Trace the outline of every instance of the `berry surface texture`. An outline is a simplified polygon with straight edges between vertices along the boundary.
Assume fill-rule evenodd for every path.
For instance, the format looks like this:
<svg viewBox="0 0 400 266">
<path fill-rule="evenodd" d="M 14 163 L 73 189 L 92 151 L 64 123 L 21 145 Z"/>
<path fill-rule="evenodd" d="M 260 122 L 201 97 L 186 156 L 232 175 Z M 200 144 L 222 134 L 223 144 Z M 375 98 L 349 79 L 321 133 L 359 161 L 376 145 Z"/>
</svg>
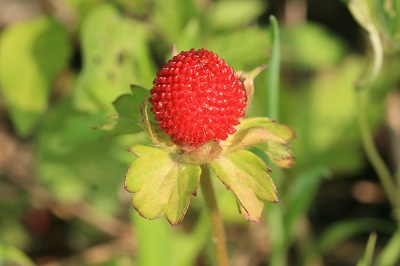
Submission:
<svg viewBox="0 0 400 266">
<path fill-rule="evenodd" d="M 234 127 L 240 123 L 239 118 L 244 116 L 247 103 L 246 93 L 241 82 L 231 66 L 213 52 L 202 49 L 196 50 L 192 49 L 188 51 L 184 51 L 174 57 L 158 72 L 152 86 L 150 102 L 152 106 L 151 110 L 154 114 L 161 129 L 172 137 L 173 141 L 182 147 L 195 148 L 208 141 L 214 140 L 218 143 L 222 140 L 226 140 L 228 136 L 236 131 Z"/>
</svg>

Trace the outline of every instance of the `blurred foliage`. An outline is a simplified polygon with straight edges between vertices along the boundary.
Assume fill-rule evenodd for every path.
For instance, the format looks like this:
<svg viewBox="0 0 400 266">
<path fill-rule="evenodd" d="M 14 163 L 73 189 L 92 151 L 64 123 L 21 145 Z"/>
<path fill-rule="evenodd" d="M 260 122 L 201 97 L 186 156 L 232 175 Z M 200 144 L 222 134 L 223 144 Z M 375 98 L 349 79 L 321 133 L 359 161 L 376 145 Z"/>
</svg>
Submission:
<svg viewBox="0 0 400 266">
<path fill-rule="evenodd" d="M 18 141 L 29 146 L 34 162 L 27 179 L 18 179 L 0 168 L 0 264 L 5 261 L 11 265 L 33 265 L 22 251 L 32 255 L 42 248 L 28 224 L 31 208 L 50 209 L 56 217 L 52 221 L 63 220 L 67 225 L 55 233 L 63 232 L 71 253 L 104 243 L 116 236 L 99 226 L 113 218 L 133 225 L 133 233 L 126 238 L 137 244 L 129 252 L 119 251 L 100 262 L 79 261 L 78 265 L 131 265 L 132 261 L 139 265 L 209 265 L 211 256 L 208 219 L 203 216 L 201 195 L 193 199 L 185 221 L 179 228 L 173 230 L 165 220 L 147 221 L 135 214 L 131 214 L 130 197 L 122 188 L 125 174 L 132 157 L 126 150 L 135 144 L 146 140 L 138 131 L 138 126 L 119 121 L 111 133 L 105 130 L 93 130 L 93 126 L 107 130 L 117 114 L 123 116 L 132 111 L 130 101 L 141 101 L 145 92 L 136 98 L 128 97 L 132 83 L 150 90 L 157 69 L 171 57 L 171 48 L 174 44 L 179 51 L 202 47 L 215 52 L 237 70 L 250 70 L 263 64 L 270 65 L 256 80 L 254 102 L 249 108 L 249 116 L 267 116 L 270 93 L 266 87 L 269 71 L 280 74 L 279 121 L 294 127 L 297 137 L 292 148 L 297 157 L 295 166 L 289 170 L 281 171 L 274 169 L 281 201 L 279 205 L 266 205 L 265 216 L 269 248 L 262 262 L 276 266 L 288 264 L 289 250 L 295 250 L 296 265 L 323 264 L 322 258 L 343 241 L 353 236 L 375 231 L 384 235 L 391 237 L 377 261 L 379 265 L 394 265 L 398 260 L 399 230 L 393 221 L 372 218 L 340 221 L 322 231 L 313 231 L 308 214 L 323 182 L 330 178 L 360 174 L 365 167 L 365 155 L 360 151 L 361 142 L 357 124 L 354 85 L 364 71 L 364 77 L 376 76 L 376 80 L 363 95 L 368 107 L 365 111 L 372 131 L 384 123 L 384 99 L 389 92 L 395 89 L 399 81 L 400 3 L 396 0 L 375 1 L 369 0 L 346 1 L 356 21 L 366 30 L 366 34 L 378 38 L 382 53 L 382 64 L 376 63 L 376 49 L 372 44 L 372 52 L 355 52 L 347 42 L 322 24 L 307 21 L 289 26 L 279 22 L 280 68 L 269 61 L 277 36 L 270 34 L 271 27 L 260 18 L 267 14 L 269 2 L 259 0 L 243 1 L 116 0 L 112 1 L 88 0 L 63 0 L 58 3 L 70 19 L 48 12 L 28 20 L 7 25 L 0 30 L 0 132 L 8 132 Z M 222 185 L 215 183 L 220 207 L 229 229 L 236 228 L 245 232 L 252 227 L 240 215 L 231 195 Z M 82 213 L 69 216 L 53 206 L 54 202 L 61 206 L 78 206 L 83 203 L 91 207 L 93 216 Z M 52 201 L 41 201 L 36 188 L 45 189 Z M 116 111 L 115 101 L 123 102 L 127 106 Z M 236 245 L 232 243 L 231 254 L 235 255 Z M 301 235 L 305 223 L 308 229 Z M 126 237 L 125 231 L 116 235 Z M 82 227 L 80 219 L 88 223 Z M 364 67 L 372 61 L 370 69 Z M 75 261 L 65 265 L 77 265 Z"/>
<path fill-rule="evenodd" d="M 19 24 L 8 28 L 2 32 L 2 43 L 0 53 L 2 55 L 0 76 L 2 92 L 7 102 L 11 117 L 18 133 L 22 136 L 26 136 L 30 134 L 40 118 L 46 112 L 48 105 L 48 99 L 51 92 L 52 82 L 55 76 L 66 66 L 70 52 L 70 46 L 66 32 L 60 26 L 57 22 L 50 18 L 46 17 L 42 17 L 29 22 Z"/>
</svg>

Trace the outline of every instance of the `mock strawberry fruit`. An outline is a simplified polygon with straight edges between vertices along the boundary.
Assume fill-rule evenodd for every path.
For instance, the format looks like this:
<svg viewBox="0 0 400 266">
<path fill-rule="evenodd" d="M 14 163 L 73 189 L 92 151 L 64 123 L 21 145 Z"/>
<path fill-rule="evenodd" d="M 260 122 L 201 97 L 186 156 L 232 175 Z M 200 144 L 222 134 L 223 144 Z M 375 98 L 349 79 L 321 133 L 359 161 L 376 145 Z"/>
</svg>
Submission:
<svg viewBox="0 0 400 266">
<path fill-rule="evenodd" d="M 203 49 L 196 50 L 192 49 L 188 51 L 184 51 L 174 57 L 158 72 L 153 84 L 150 101 L 152 105 L 151 111 L 154 113 L 160 127 L 165 132 L 171 136 L 173 141 L 179 145 L 194 148 L 208 141 L 213 140 L 217 142 L 227 139 L 228 134 L 232 134 L 236 131 L 234 127 L 240 123 L 238 119 L 244 116 L 247 102 L 246 93 L 241 82 L 232 67 L 214 53 Z"/>
</svg>

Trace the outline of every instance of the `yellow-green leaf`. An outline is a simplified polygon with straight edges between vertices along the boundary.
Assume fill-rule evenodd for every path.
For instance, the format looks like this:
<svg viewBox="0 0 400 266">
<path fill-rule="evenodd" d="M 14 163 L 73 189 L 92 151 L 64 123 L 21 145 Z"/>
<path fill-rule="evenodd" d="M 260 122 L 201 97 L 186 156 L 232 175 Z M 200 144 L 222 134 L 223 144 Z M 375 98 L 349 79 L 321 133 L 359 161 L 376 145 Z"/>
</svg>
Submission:
<svg viewBox="0 0 400 266">
<path fill-rule="evenodd" d="M 212 162 L 211 167 L 217 176 L 225 186 L 233 192 L 240 206 L 240 210 L 247 220 L 255 222 L 261 221 L 264 208 L 264 201 L 276 203 L 278 202 L 278 197 L 275 185 L 267 172 L 269 169 L 261 159 L 251 152 L 244 150 L 239 151 L 222 156 Z"/>
<path fill-rule="evenodd" d="M 227 147 L 225 153 L 235 152 L 235 151 L 249 147 L 264 142 L 276 142 L 287 146 L 287 142 L 284 139 L 273 133 L 271 131 L 259 126 L 255 127 L 247 128 L 243 130 L 238 131 L 234 134 L 230 136 L 232 136 L 227 142 Z"/>
<path fill-rule="evenodd" d="M 183 163 L 179 155 L 173 155 L 163 150 L 158 148 L 140 145 L 136 145 L 129 150 L 138 156 L 131 165 L 126 176 L 125 185 L 126 190 L 133 193 L 133 205 L 140 215 L 148 219 L 157 219 L 165 214 L 167 219 L 171 225 L 176 226 L 182 221 L 190 203 L 190 195 L 196 195 L 200 177 L 201 169 L 199 165 L 187 164 Z"/>
<path fill-rule="evenodd" d="M 295 157 L 289 148 L 289 142 L 296 137 L 294 132 L 290 127 L 275 122 L 275 121 L 268 118 L 260 117 L 253 118 L 247 118 L 241 121 L 241 123 L 236 128 L 237 132 L 229 136 L 227 140 L 220 143 L 224 148 L 224 154 L 231 153 L 248 147 L 255 146 L 267 154 L 274 163 L 281 167 L 287 168 L 294 164 L 293 160 Z"/>
<path fill-rule="evenodd" d="M 296 136 L 292 128 L 291 128 L 286 125 L 280 124 L 273 120 L 265 117 L 255 117 L 253 118 L 247 118 L 241 121 L 241 124 L 237 126 L 237 131 L 242 130 L 242 129 L 251 127 L 258 126 L 262 127 L 270 131 L 281 138 L 286 141 L 289 141 L 295 138 Z"/>
<path fill-rule="evenodd" d="M 266 153 L 271 160 L 273 162 L 278 166 L 284 168 L 288 168 L 295 164 L 294 160 L 295 156 L 289 148 L 288 146 L 279 143 L 269 142 L 265 142 L 267 143 L 262 143 L 255 146 L 264 152 Z"/>
</svg>

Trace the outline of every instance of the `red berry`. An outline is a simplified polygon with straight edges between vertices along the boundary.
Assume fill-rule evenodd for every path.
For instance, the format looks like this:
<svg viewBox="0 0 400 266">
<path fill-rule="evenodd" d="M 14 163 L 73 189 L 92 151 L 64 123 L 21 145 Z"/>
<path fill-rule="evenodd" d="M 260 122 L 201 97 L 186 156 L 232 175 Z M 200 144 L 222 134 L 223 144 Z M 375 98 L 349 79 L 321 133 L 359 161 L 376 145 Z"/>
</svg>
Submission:
<svg viewBox="0 0 400 266">
<path fill-rule="evenodd" d="M 247 102 L 246 93 L 241 82 L 232 67 L 214 53 L 203 49 L 196 50 L 192 49 L 188 51 L 184 51 L 174 57 L 158 72 L 153 84 L 150 101 L 153 106 L 151 110 L 155 115 L 161 129 L 172 136 L 173 141 L 179 145 L 183 146 L 196 147 L 207 141 L 213 140 L 218 142 L 227 139 L 228 135 L 235 132 L 234 126 L 240 123 L 238 118 L 243 117 Z"/>
</svg>

